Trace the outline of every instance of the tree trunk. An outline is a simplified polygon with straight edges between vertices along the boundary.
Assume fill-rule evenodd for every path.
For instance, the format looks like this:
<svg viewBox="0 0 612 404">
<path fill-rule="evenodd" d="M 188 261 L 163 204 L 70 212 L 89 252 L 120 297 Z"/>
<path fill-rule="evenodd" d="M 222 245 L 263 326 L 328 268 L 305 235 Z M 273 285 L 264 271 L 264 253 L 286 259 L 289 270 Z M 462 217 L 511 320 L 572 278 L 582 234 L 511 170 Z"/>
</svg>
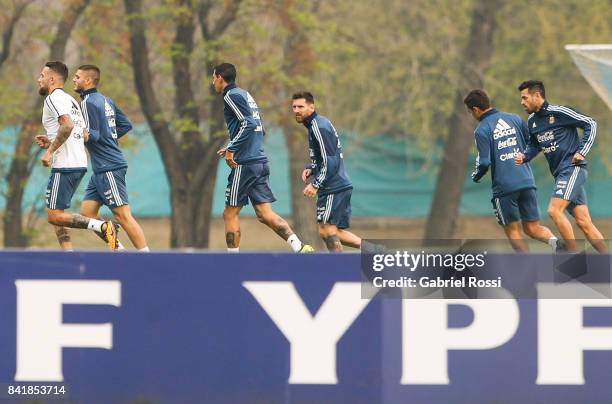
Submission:
<svg viewBox="0 0 612 404">
<path fill-rule="evenodd" d="M 205 248 L 209 247 L 209 236 L 218 159 L 216 152 L 223 142 L 225 137 L 216 136 L 223 126 L 222 106 L 216 94 L 209 106 L 212 113 L 210 129 L 212 134 L 205 136 L 199 129 L 201 120 L 192 89 L 190 64 L 195 28 L 193 20 L 196 12 L 190 0 L 180 0 L 180 6 L 185 10 L 178 16 L 172 52 L 173 78 L 176 99 L 175 111 L 181 121 L 180 132 L 177 136 L 170 130 L 170 124 L 165 118 L 153 88 L 146 35 L 146 25 L 142 12 L 142 0 L 124 0 L 125 8 L 130 20 L 129 26 L 133 73 L 140 104 L 161 154 L 166 174 L 170 185 L 171 217 L 171 247 L 176 248 L 186 247 Z M 236 15 L 238 1 L 229 2 L 213 34 L 219 36 Z M 200 22 L 204 22 L 210 9 L 208 1 L 200 4 L 202 16 Z M 207 27 L 202 26 L 203 35 L 209 34 Z"/>
<path fill-rule="evenodd" d="M 496 12 L 500 6 L 500 0 L 479 0 L 475 5 L 468 42 L 464 52 L 465 58 L 461 63 L 460 78 L 455 95 L 454 108 L 448 122 L 448 136 L 444 146 L 443 155 L 438 174 L 434 196 L 426 226 L 425 239 L 430 240 L 449 239 L 453 237 L 459 210 L 459 206 L 463 190 L 466 170 L 470 149 L 474 142 L 472 134 L 473 130 L 473 123 L 463 103 L 463 98 L 471 89 L 482 88 L 484 84 L 484 73 L 489 64 L 493 48 L 493 38 Z"/>
<path fill-rule="evenodd" d="M 207 153 L 211 154 L 201 164 L 200 171 L 194 180 L 193 192 L 195 205 L 193 225 L 195 234 L 194 247 L 199 248 L 208 248 L 210 239 L 210 229 L 212 214 L 213 199 L 217 173 L 218 159 L 215 152 L 221 147 L 225 140 L 224 138 L 217 138 L 208 142 L 208 149 Z"/>
<path fill-rule="evenodd" d="M 29 245 L 29 238 L 26 231 L 23 230 L 22 209 L 23 197 L 26 185 L 31 173 L 31 166 L 29 162 L 32 146 L 32 140 L 39 130 L 40 121 L 32 115 L 29 121 L 24 123 L 18 137 L 9 170 L 5 178 L 7 186 L 6 195 L 6 204 L 3 219 L 4 247 L 25 247 Z M 36 112 L 39 116 L 41 104 L 37 102 Z M 35 153 L 35 159 L 39 153 Z"/>
<path fill-rule="evenodd" d="M 205 248 L 209 246 L 214 191 L 216 183 L 219 158 L 215 153 L 227 140 L 227 131 L 224 119 L 223 103 L 222 99 L 216 92 L 213 86 L 209 84 L 208 89 L 210 101 L 207 106 L 208 110 L 209 135 L 206 141 L 206 158 L 200 162 L 201 167 L 193 181 L 197 207 L 196 214 L 197 220 L 194 224 L 196 237 L 195 246 L 199 248 Z M 221 49 L 218 40 L 235 20 L 242 0 L 225 1 L 224 7 L 214 24 L 208 24 L 207 19 L 210 13 L 213 2 L 204 0 L 197 5 L 197 15 L 200 26 L 203 41 L 209 44 L 209 54 L 218 55 Z M 212 77 L 214 67 L 220 60 L 212 59 L 207 63 L 206 78 Z"/>
<path fill-rule="evenodd" d="M 301 180 L 301 175 L 306 163 L 309 161 L 307 136 L 305 128 L 295 122 L 288 107 L 281 120 L 281 125 L 288 149 L 291 204 L 292 212 L 292 228 L 299 237 L 319 249 L 326 248 L 319 236 L 316 218 L 316 206 L 314 200 L 303 195 L 304 184 Z M 283 0 L 277 4 L 277 13 L 282 24 L 287 31 L 287 39 L 284 46 L 285 62 L 283 69 L 288 79 L 282 94 L 288 99 L 294 91 L 305 89 L 300 87 L 312 80 L 316 72 L 317 66 L 316 54 L 313 49 L 307 34 L 296 16 L 296 5 L 294 0 Z M 287 105 L 288 100 L 282 100 L 281 105 Z M 317 3 L 313 2 L 310 7 L 316 8 Z"/>
<path fill-rule="evenodd" d="M 307 134 L 305 128 L 298 126 L 295 121 L 283 122 L 282 130 L 285 136 L 289 157 L 290 194 L 291 198 L 292 218 L 292 228 L 299 237 L 306 242 L 312 245 L 317 249 L 324 249 L 325 245 L 319 236 L 316 218 L 316 198 L 308 198 L 303 195 L 303 190 L 305 186 L 301 179 L 301 175 L 309 159 L 308 152 L 308 143 L 306 139 Z"/>
<path fill-rule="evenodd" d="M 7 187 L 6 200 L 6 208 L 3 220 L 4 243 L 5 247 L 26 247 L 29 243 L 27 228 L 24 232 L 22 220 L 22 205 L 25 188 L 40 152 L 37 147 L 33 152 L 33 137 L 38 134 L 41 124 L 40 120 L 43 98 L 39 97 L 29 116 L 24 122 L 15 145 L 15 149 L 9 170 L 6 176 Z M 66 44 L 78 19 L 90 2 L 90 0 L 72 0 L 66 7 L 58 24 L 54 39 L 50 46 L 50 60 L 64 60 Z"/>
</svg>

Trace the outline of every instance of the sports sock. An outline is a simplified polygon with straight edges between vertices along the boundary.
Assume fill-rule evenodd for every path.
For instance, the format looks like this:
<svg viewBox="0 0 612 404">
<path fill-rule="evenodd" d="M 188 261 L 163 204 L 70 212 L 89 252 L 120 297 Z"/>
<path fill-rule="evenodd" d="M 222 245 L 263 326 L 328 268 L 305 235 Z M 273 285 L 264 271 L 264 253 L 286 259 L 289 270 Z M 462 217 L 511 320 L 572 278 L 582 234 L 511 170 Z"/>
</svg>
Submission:
<svg viewBox="0 0 612 404">
<path fill-rule="evenodd" d="M 103 221 L 91 218 L 90 217 L 88 224 L 88 229 L 93 230 L 98 232 L 102 232 L 102 226 L 105 222 Z"/>
<path fill-rule="evenodd" d="M 228 246 L 227 251 L 228 252 L 233 253 L 237 253 L 239 252 L 239 248 L 238 247 L 234 248 L 229 248 Z"/>
<path fill-rule="evenodd" d="M 122 243 L 118 240 L 117 241 L 117 250 L 121 251 L 125 250 L 125 248 Z"/>
<path fill-rule="evenodd" d="M 547 243 L 553 248 L 555 248 L 558 240 L 555 236 L 552 236 L 548 241 Z"/>
<path fill-rule="evenodd" d="M 150 250 L 148 246 L 146 246 L 138 250 L 140 252 L 150 252 Z"/>
<path fill-rule="evenodd" d="M 292 234 L 287 240 L 287 242 L 291 247 L 294 252 L 299 252 L 302 247 L 302 243 L 298 237 L 294 234 Z"/>
</svg>

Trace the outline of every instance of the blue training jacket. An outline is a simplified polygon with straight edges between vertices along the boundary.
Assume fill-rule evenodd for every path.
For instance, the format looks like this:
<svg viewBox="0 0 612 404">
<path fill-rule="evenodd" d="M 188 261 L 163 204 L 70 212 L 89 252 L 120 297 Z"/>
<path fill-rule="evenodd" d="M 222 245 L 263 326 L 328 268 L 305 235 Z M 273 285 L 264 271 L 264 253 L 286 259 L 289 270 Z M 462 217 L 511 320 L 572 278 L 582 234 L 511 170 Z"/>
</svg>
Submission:
<svg viewBox="0 0 612 404">
<path fill-rule="evenodd" d="M 530 115 L 528 119 L 529 139 L 528 146 L 525 151 L 526 161 L 533 159 L 542 150 L 548 162 L 550 171 L 555 177 L 564 170 L 572 165 L 573 156 L 577 152 L 586 157 L 590 150 L 596 137 L 597 123 L 590 117 L 580 113 L 570 107 L 550 104 L 546 100 L 538 111 Z M 577 127 L 583 128 L 584 133 L 582 139 L 578 136 Z M 576 165 L 586 166 L 588 162 L 584 160 Z"/>
<path fill-rule="evenodd" d="M 234 160 L 239 164 L 246 164 L 267 162 L 267 158 L 265 154 L 263 145 L 265 133 L 258 106 L 253 98 L 248 92 L 241 88 L 237 87 L 235 83 L 231 83 L 223 90 L 224 100 L 224 117 L 229 133 L 230 140 L 226 147 L 230 151 L 234 153 Z"/>
<path fill-rule="evenodd" d="M 473 182 L 478 182 L 491 167 L 493 197 L 497 197 L 509 194 L 523 189 L 536 188 L 532 170 L 528 163 L 516 166 L 514 159 L 518 152 L 525 149 L 528 132 L 523 120 L 517 115 L 492 109 L 483 114 L 480 118 L 480 122 L 474 133 L 478 154 L 476 161 L 476 168 L 472 175 Z"/>
<path fill-rule="evenodd" d="M 352 189 L 352 183 L 344 167 L 342 150 L 338 134 L 331 122 L 325 117 L 314 112 L 309 117 L 304 120 L 304 124 L 308 130 L 312 173 L 311 177 L 313 186 L 318 188 L 318 194 L 323 195 L 340 192 L 345 190 Z"/>
<path fill-rule="evenodd" d="M 118 145 L 118 139 L 124 135 L 132 129 L 132 125 L 127 117 L 115 104 L 110 98 L 106 97 L 93 88 L 82 92 L 81 95 L 82 100 L 81 104 L 81 108 L 89 134 L 89 140 L 85 144 L 89 152 L 93 171 L 97 174 L 118 169 L 126 168 L 128 165 Z"/>
</svg>

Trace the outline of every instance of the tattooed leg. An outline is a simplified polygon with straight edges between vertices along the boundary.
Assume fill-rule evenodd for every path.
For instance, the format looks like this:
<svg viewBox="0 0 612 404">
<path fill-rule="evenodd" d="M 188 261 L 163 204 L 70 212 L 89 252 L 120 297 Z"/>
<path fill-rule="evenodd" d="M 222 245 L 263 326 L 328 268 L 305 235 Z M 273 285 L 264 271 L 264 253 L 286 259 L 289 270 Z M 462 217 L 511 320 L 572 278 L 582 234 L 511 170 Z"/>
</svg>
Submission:
<svg viewBox="0 0 612 404">
<path fill-rule="evenodd" d="M 240 243 L 240 239 L 241 233 L 240 235 L 240 230 L 232 232 L 226 232 L 225 237 L 226 235 L 226 244 L 228 248 L 238 248 Z"/>
<path fill-rule="evenodd" d="M 73 214 L 67 213 L 62 210 L 55 209 L 53 210 L 48 210 L 48 219 L 49 223 L 57 226 L 61 226 L 74 228 L 87 229 L 90 219 L 79 214 Z"/>
<path fill-rule="evenodd" d="M 224 210 L 223 216 L 225 228 L 226 244 L 228 248 L 239 248 L 241 233 L 240 235 L 239 215 L 241 207 L 226 206 Z"/>
<path fill-rule="evenodd" d="M 66 227 L 60 226 L 54 226 L 55 231 L 56 235 L 57 238 L 61 248 L 65 250 L 72 250 L 72 245 L 70 236 L 69 231 Z"/>
<path fill-rule="evenodd" d="M 89 221 L 90 219 L 81 215 L 77 214 L 73 214 L 72 216 L 71 225 L 70 227 L 76 228 L 87 229 L 88 227 Z"/>
<path fill-rule="evenodd" d="M 266 225 L 274 231 L 277 235 L 287 241 L 289 237 L 294 234 L 288 223 L 281 217 L 272 210 L 270 203 L 262 203 L 254 206 L 257 217 L 260 222 Z"/>
<path fill-rule="evenodd" d="M 293 234 L 294 234 L 286 221 L 280 216 L 276 215 L 276 217 L 271 219 L 271 224 L 266 223 L 272 230 L 282 238 L 286 240 Z"/>
<path fill-rule="evenodd" d="M 338 230 L 336 225 L 330 224 L 319 224 L 319 234 L 325 243 L 328 251 L 333 252 L 342 252 L 342 243 L 338 235 L 339 230 Z"/>
<path fill-rule="evenodd" d="M 341 252 L 342 250 L 342 245 L 337 235 L 331 235 L 329 236 L 323 237 L 323 239 L 325 243 L 328 250 L 328 251 L 333 252 Z"/>
</svg>

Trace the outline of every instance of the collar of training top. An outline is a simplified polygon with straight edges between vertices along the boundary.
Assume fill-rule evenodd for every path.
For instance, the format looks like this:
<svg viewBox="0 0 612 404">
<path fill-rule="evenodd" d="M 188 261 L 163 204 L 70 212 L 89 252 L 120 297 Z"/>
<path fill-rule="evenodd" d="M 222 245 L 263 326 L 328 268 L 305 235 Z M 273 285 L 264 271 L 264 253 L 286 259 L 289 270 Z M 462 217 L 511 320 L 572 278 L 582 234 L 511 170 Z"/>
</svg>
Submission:
<svg viewBox="0 0 612 404">
<path fill-rule="evenodd" d="M 230 83 L 224 88 L 223 93 L 223 95 L 226 95 L 228 91 L 230 91 L 232 89 L 237 87 L 238 86 L 234 83 Z"/>
<path fill-rule="evenodd" d="M 88 94 L 94 93 L 98 91 L 97 90 L 96 88 L 93 88 L 85 90 L 80 93 L 80 97 L 83 98 Z"/>
<path fill-rule="evenodd" d="M 548 108 L 549 104 L 548 101 L 545 100 L 541 107 L 536 113 L 537 114 L 542 114 L 546 112 Z"/>
<path fill-rule="evenodd" d="M 49 96 L 54 92 L 57 90 L 60 90 L 65 92 L 63 88 L 62 87 L 58 87 L 56 88 L 48 94 Z"/>
<path fill-rule="evenodd" d="M 485 119 L 486 117 L 498 112 L 495 108 L 492 108 L 492 109 L 486 112 L 481 115 L 479 120 L 481 121 Z"/>
<path fill-rule="evenodd" d="M 311 126 L 312 121 L 317 115 L 316 111 L 312 111 L 314 112 L 309 116 L 304 119 L 303 124 L 308 127 Z"/>
</svg>

